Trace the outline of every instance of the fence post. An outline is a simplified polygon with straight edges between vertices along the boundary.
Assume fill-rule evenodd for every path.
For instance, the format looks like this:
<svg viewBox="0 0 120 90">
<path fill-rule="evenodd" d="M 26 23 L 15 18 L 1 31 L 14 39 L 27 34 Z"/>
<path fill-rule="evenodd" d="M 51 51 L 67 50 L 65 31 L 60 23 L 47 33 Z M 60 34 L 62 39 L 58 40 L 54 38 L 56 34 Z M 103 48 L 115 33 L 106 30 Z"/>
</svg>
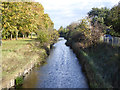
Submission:
<svg viewBox="0 0 120 90">
<path fill-rule="evenodd" d="M 109 43 L 109 37 L 107 37 L 107 43 Z"/>
<path fill-rule="evenodd" d="M 117 38 L 119 39 L 118 43 L 120 47 L 120 38 Z"/>
<path fill-rule="evenodd" d="M 100 38 L 100 42 L 101 40 L 103 43 L 104 39 L 102 35 Z"/>
<path fill-rule="evenodd" d="M 117 44 L 117 37 L 115 37 L 115 44 Z"/>
<path fill-rule="evenodd" d="M 120 47 L 120 38 L 118 37 L 112 37 L 112 40 L 108 37 L 101 36 L 101 40 L 104 42 L 108 43 L 112 45 L 119 45 Z"/>
<path fill-rule="evenodd" d="M 105 36 L 104 38 L 104 42 L 107 42 L 107 38 Z"/>
<path fill-rule="evenodd" d="M 117 41 L 117 44 L 119 44 L 119 41 L 118 43 L 119 39 L 120 38 L 116 37 Z"/>
<path fill-rule="evenodd" d="M 103 42 L 105 42 L 105 37 L 103 37 Z"/>
<path fill-rule="evenodd" d="M 114 40 L 112 36 L 112 46 L 113 44 L 113 40 Z"/>
</svg>

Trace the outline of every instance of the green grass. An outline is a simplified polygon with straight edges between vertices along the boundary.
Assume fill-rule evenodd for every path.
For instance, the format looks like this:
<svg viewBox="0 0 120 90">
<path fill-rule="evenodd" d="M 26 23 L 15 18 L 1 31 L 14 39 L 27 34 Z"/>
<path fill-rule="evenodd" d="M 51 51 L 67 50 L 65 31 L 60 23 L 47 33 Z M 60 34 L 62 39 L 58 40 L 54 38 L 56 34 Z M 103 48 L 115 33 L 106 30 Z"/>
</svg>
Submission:
<svg viewBox="0 0 120 90">
<path fill-rule="evenodd" d="M 9 40 L 3 41 L 2 48 L 2 71 L 3 69 L 2 75 L 2 79 L 4 83 L 8 83 L 9 80 L 13 78 L 15 78 L 15 77 L 18 73 L 23 72 L 25 68 L 29 67 L 31 64 L 31 62 L 34 63 L 42 61 L 45 57 L 46 55 L 46 51 L 38 46 L 40 46 L 40 43 L 34 39 L 18 39 L 20 40 L 15 41 L 17 40 L 11 40 L 13 41 Z"/>
<path fill-rule="evenodd" d="M 18 50 L 23 47 L 23 46 L 26 45 L 27 43 L 32 43 L 32 40 L 31 39 L 12 40 L 12 41 L 10 40 L 3 41 L 3 43 L 2 43 L 2 53 L 3 53 L 3 55 L 6 55 L 6 53 L 9 53 L 9 52 L 15 52 L 16 50 Z M 5 54 L 4 54 L 5 53 Z"/>
<path fill-rule="evenodd" d="M 88 54 L 88 56 L 92 58 L 92 60 L 94 63 L 95 67 L 97 71 L 101 76 L 104 81 L 110 85 L 114 87 L 119 87 L 120 85 L 119 80 L 120 82 L 120 77 L 119 79 L 120 73 L 119 74 L 120 66 L 120 48 L 117 46 L 113 46 L 109 44 L 105 43 L 101 43 L 101 42 L 99 43 L 95 46 L 93 47 L 91 46 L 83 50 Z"/>
</svg>

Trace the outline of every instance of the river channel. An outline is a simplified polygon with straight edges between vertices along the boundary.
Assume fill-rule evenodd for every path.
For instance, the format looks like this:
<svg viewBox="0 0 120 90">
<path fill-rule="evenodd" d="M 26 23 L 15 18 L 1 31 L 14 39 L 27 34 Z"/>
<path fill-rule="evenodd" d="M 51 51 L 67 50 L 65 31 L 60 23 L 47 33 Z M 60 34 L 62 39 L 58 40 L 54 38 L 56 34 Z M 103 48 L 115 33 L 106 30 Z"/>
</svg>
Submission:
<svg viewBox="0 0 120 90">
<path fill-rule="evenodd" d="M 65 45 L 66 40 L 62 38 L 59 38 L 59 41 L 53 45 L 53 47 L 51 51 L 50 50 L 50 55 L 48 57 L 46 61 L 46 64 L 42 66 L 35 68 L 25 79 L 22 88 L 88 88 L 88 84 L 84 74 L 82 73 L 81 66 L 76 56 L 73 52 L 69 47 Z"/>
</svg>

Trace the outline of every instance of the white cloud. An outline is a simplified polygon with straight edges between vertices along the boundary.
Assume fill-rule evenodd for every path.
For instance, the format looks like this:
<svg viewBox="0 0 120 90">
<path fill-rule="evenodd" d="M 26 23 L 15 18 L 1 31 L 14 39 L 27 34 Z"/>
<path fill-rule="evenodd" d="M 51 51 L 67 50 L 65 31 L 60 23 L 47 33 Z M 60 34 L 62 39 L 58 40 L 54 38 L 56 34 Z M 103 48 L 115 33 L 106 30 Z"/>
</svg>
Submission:
<svg viewBox="0 0 120 90">
<path fill-rule="evenodd" d="M 92 7 L 102 7 L 106 6 L 110 8 L 119 2 L 119 0 L 34 0 L 38 2 L 39 2 L 44 6 L 45 12 L 46 14 L 47 12 L 53 21 L 55 25 L 55 28 L 58 29 L 61 25 L 66 26 L 72 22 L 83 17 L 87 14 L 87 12 L 91 10 Z"/>
</svg>

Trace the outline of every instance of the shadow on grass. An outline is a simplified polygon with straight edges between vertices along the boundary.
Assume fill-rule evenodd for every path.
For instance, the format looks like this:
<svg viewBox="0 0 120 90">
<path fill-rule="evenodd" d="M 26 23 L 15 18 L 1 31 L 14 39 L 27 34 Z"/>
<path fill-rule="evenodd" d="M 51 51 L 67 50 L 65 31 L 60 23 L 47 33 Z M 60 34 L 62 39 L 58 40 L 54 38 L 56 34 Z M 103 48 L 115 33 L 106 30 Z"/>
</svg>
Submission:
<svg viewBox="0 0 120 90">
<path fill-rule="evenodd" d="M 82 69 L 86 76 L 87 77 L 90 88 L 120 88 L 120 47 L 118 46 L 113 46 L 110 44 L 100 42 L 95 45 L 91 45 L 83 49 L 82 47 L 81 49 L 80 42 L 76 42 L 72 41 L 71 42 L 67 42 L 66 45 L 69 45 L 73 50 L 75 54 L 76 52 L 76 55 L 80 61 L 81 66 L 82 64 Z"/>
<path fill-rule="evenodd" d="M 22 40 L 26 42 L 26 41 L 29 42 L 37 40 L 36 38 L 31 38 L 33 39 L 27 39 L 29 40 L 25 39 L 26 40 L 22 39 Z"/>
<path fill-rule="evenodd" d="M 93 62 L 92 65 L 93 63 L 96 69 L 96 72 L 99 73 L 103 80 L 108 83 L 112 86 L 117 88 L 119 87 L 120 89 L 120 47 L 118 46 L 113 46 L 109 44 L 105 43 L 97 43 L 96 45 L 92 45 L 82 50 L 87 53 L 87 54 L 91 59 L 92 60 L 88 62 Z"/>
</svg>

